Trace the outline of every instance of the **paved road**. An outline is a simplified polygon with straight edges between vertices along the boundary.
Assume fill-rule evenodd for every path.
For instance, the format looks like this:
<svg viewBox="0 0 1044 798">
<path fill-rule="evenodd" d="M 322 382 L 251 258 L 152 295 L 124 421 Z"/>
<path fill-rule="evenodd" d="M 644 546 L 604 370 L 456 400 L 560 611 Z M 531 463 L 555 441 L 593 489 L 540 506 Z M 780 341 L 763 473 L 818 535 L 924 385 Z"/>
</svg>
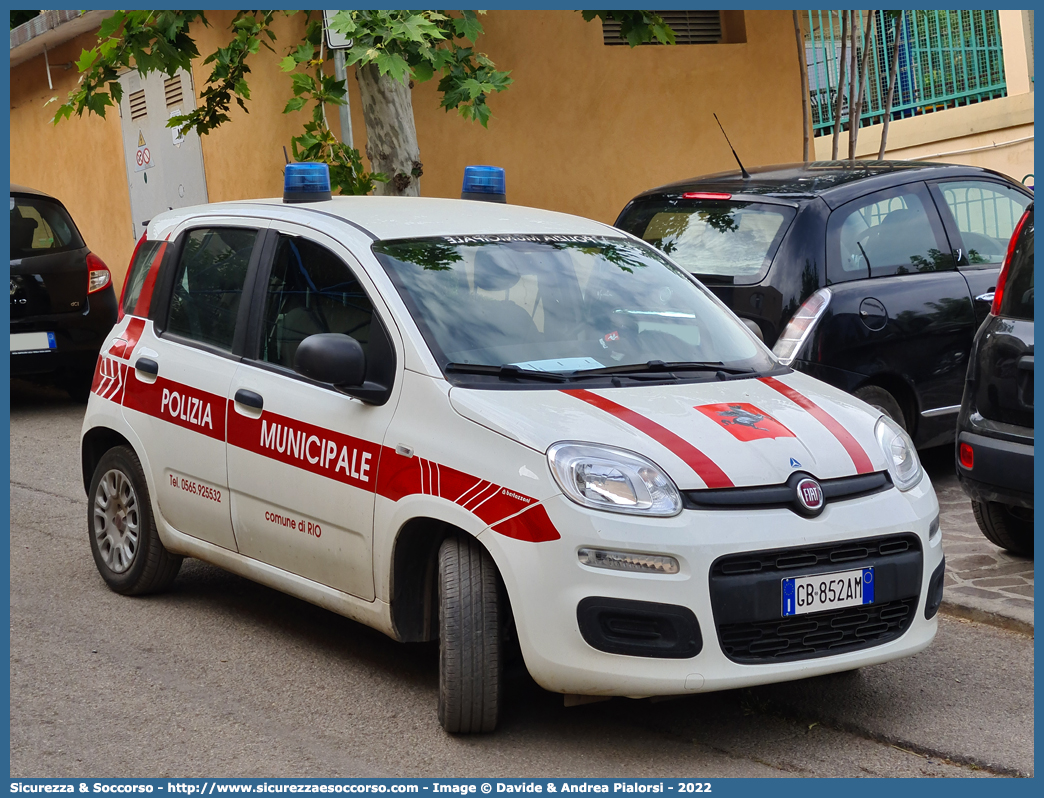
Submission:
<svg viewBox="0 0 1044 798">
<path fill-rule="evenodd" d="M 86 501 L 78 471 L 78 433 L 83 411 L 57 392 L 12 382 L 11 464 L 11 776 L 530 776 L 991 776 L 1033 774 L 1033 644 L 1030 636 L 965 619 L 943 616 L 936 643 L 917 657 L 845 674 L 774 686 L 661 701 L 620 699 L 568 709 L 521 674 L 514 674 L 505 721 L 496 735 L 458 739 L 442 733 L 436 720 L 437 652 L 432 645 L 403 645 L 340 617 L 194 560 L 187 561 L 170 594 L 133 600 L 111 594 L 95 571 L 85 536 Z"/>
</svg>

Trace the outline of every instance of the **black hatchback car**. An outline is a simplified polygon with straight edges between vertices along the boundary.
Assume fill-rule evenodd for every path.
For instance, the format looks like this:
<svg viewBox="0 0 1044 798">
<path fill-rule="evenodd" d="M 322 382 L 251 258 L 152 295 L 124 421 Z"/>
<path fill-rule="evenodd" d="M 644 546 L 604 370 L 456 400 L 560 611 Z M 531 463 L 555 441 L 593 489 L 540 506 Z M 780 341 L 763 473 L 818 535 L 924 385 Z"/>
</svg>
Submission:
<svg viewBox="0 0 1044 798">
<path fill-rule="evenodd" d="M 993 543 L 1018 554 L 1033 556 L 1033 460 L 1034 424 L 1033 416 L 1034 216 L 1032 203 L 1015 230 L 994 294 L 991 312 L 976 334 L 957 429 L 957 472 L 962 486 L 972 499 L 974 515 L 982 532 Z"/>
<path fill-rule="evenodd" d="M 884 412 L 906 428 L 920 448 L 952 442 L 973 336 L 991 306 L 983 297 L 994 289 L 1013 229 L 1033 196 L 1025 187 L 1000 174 L 981 168 L 933 163 L 843 161 L 776 166 L 706 176 L 646 191 L 628 203 L 615 225 L 655 245 L 696 276 L 764 339 L 782 362 L 850 392 Z"/>
<path fill-rule="evenodd" d="M 87 401 L 100 348 L 117 319 L 117 302 L 109 270 L 99 257 L 88 249 L 67 210 L 57 199 L 32 189 L 10 185 L 10 237 L 11 241 L 10 310 L 11 377 L 50 378 L 78 401 Z"/>
</svg>

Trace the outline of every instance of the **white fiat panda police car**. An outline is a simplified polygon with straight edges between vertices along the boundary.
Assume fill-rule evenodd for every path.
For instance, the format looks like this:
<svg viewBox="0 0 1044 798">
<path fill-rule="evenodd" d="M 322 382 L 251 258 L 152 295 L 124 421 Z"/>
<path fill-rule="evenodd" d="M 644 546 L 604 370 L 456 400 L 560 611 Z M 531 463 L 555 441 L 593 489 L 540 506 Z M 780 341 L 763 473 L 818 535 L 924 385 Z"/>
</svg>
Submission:
<svg viewBox="0 0 1044 798">
<path fill-rule="evenodd" d="M 734 315 L 665 255 L 607 225 L 562 214 L 494 203 L 421 198 L 331 197 L 321 182 L 290 187 L 284 199 L 233 202 L 171 211 L 152 219 L 136 249 L 121 304 L 124 313 L 101 352 L 81 437 L 91 551 L 104 580 L 118 593 L 141 594 L 169 587 L 185 556 L 196 557 L 359 621 L 402 641 L 440 641 L 439 721 L 450 732 L 489 732 L 498 721 L 504 660 L 519 655 L 537 684 L 562 694 L 636 697 L 720 690 L 852 669 L 918 653 L 935 637 L 944 570 L 937 498 L 907 434 L 881 413 L 847 394 L 782 366 Z M 287 179 L 309 182 L 310 166 L 287 168 Z"/>
</svg>

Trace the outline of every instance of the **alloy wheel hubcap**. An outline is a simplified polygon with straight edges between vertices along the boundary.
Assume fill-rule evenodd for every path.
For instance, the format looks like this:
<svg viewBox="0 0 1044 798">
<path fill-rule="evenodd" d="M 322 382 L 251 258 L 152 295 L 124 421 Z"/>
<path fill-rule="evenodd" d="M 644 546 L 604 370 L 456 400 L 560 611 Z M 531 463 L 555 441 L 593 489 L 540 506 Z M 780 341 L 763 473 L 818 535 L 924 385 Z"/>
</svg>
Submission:
<svg viewBox="0 0 1044 798">
<path fill-rule="evenodd" d="M 93 531 L 101 557 L 107 567 L 115 573 L 123 573 L 131 567 L 138 549 L 140 534 L 138 497 L 130 479 L 122 471 L 114 469 L 105 473 L 99 484 L 94 498 Z"/>
</svg>

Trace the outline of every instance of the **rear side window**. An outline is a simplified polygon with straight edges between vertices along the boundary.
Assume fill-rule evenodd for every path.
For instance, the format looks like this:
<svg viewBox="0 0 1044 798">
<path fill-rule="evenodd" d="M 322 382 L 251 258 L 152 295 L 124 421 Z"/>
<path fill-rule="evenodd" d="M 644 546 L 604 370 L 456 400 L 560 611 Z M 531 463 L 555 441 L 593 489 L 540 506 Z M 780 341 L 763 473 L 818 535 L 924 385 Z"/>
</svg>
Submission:
<svg viewBox="0 0 1044 798">
<path fill-rule="evenodd" d="M 166 331 L 188 339 L 231 351 L 242 292 L 257 231 L 238 228 L 202 228 L 187 232 L 175 279 Z"/>
<path fill-rule="evenodd" d="M 795 210 L 787 206 L 748 202 L 668 200 L 638 204 L 616 225 L 657 247 L 690 273 L 716 281 L 726 280 L 738 284 L 751 284 L 760 281 L 767 272 L 775 253 L 795 214 Z"/>
<path fill-rule="evenodd" d="M 945 241 L 941 225 L 926 189 L 921 183 L 879 192 L 846 204 L 832 214 L 828 226 L 828 277 L 831 284 L 855 279 L 955 269 L 955 265 Z"/>
<path fill-rule="evenodd" d="M 65 209 L 57 202 L 37 197 L 10 197 L 11 260 L 32 256 L 81 249 L 84 243 Z"/>
<path fill-rule="evenodd" d="M 1014 250 L 1000 306 L 1000 316 L 1022 319 L 1033 320 L 1034 280 L 1034 232 L 1033 215 L 1032 210 L 1021 230 Z"/>
<path fill-rule="evenodd" d="M 128 272 L 122 299 L 122 310 L 124 314 L 144 317 L 148 316 L 152 292 L 163 254 L 166 248 L 166 242 L 144 240 L 138 247 Z"/>
</svg>

